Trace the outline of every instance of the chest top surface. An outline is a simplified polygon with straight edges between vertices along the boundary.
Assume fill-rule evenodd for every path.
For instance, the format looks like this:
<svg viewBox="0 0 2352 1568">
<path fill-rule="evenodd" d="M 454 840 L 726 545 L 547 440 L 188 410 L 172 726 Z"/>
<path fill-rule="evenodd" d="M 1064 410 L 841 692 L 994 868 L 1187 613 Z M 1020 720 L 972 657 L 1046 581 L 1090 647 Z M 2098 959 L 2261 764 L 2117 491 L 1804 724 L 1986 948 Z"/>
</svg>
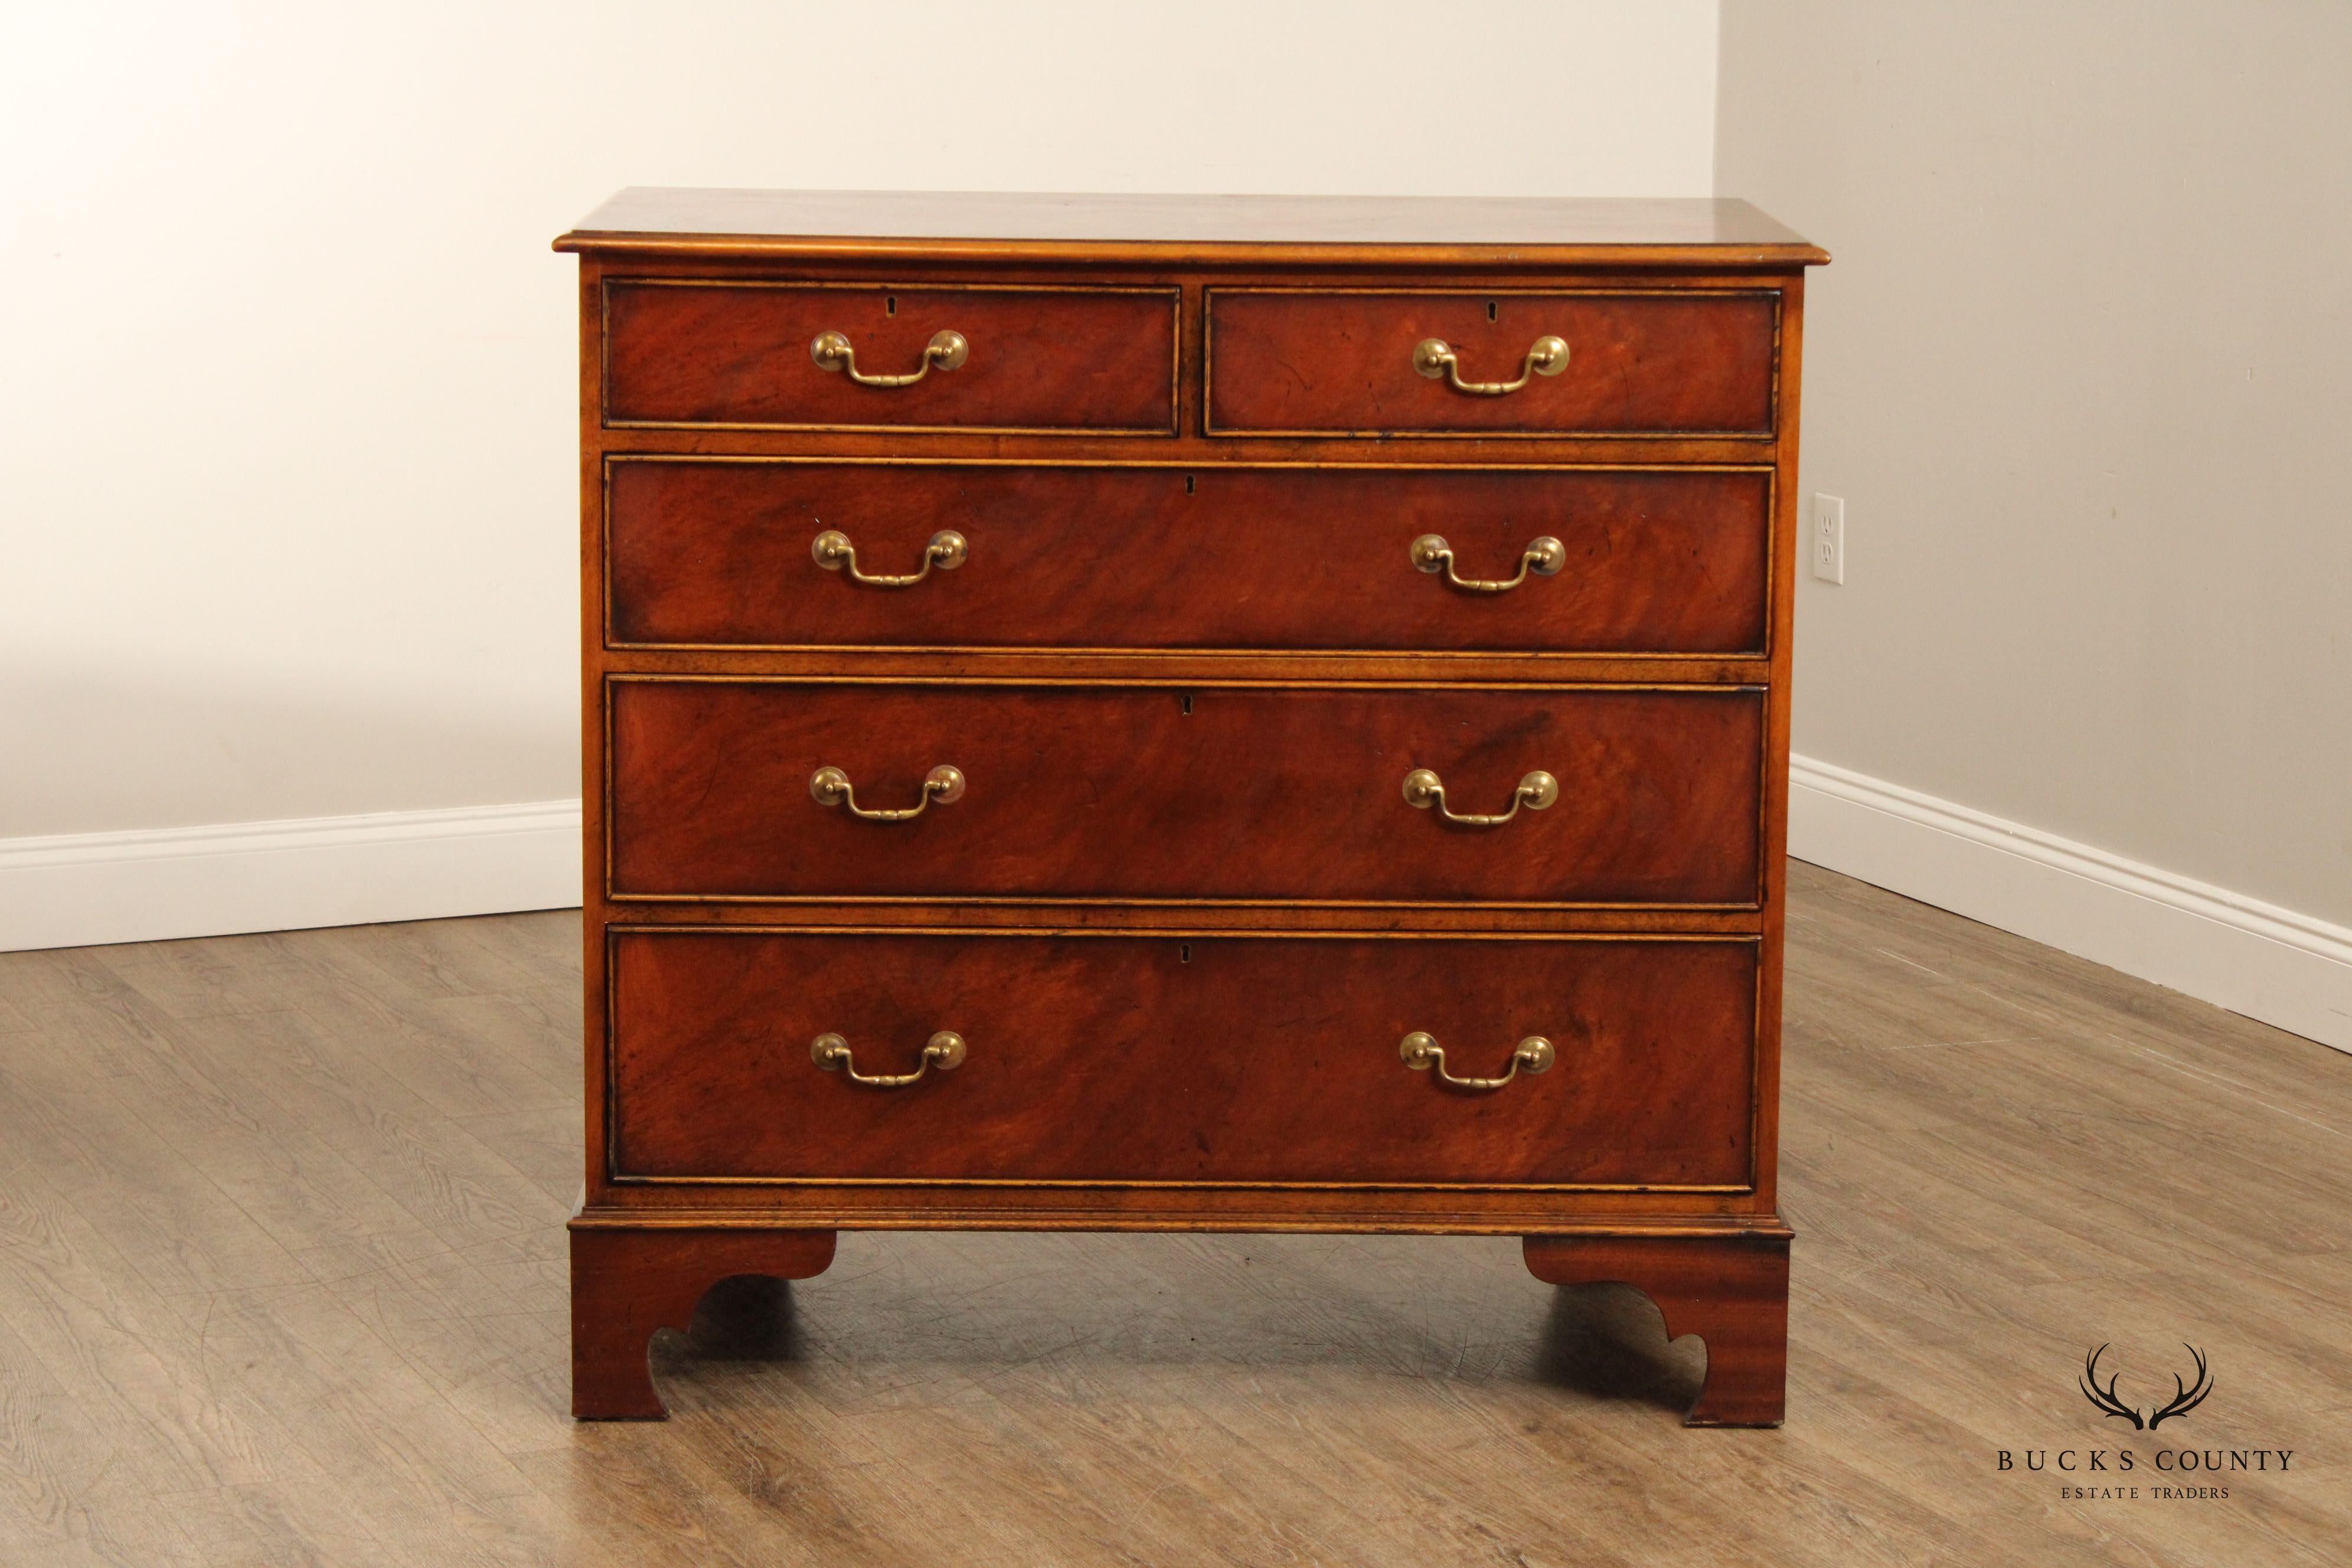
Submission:
<svg viewBox="0 0 2352 1568">
<path fill-rule="evenodd" d="M 1418 253 L 1475 259 L 1787 267 L 1825 263 L 1827 254 L 1743 200 L 1722 198 L 1410 197 L 809 191 L 633 187 L 618 193 L 555 242 L 557 250 L 614 253 L 889 254 L 972 259 L 1087 255 L 1138 259 L 1291 257 L 1346 260 Z"/>
</svg>

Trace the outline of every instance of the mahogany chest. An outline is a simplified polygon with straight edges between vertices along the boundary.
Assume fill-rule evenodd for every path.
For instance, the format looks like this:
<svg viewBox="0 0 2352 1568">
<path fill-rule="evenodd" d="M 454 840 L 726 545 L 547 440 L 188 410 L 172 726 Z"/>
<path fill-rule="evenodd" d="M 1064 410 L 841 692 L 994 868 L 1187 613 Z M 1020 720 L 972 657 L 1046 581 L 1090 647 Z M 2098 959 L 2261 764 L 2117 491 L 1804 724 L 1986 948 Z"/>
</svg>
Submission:
<svg viewBox="0 0 2352 1568">
<path fill-rule="evenodd" d="M 1743 203 L 867 195 L 626 191 L 556 244 L 581 258 L 587 1192 L 572 1227 L 576 1414 L 657 1417 L 647 1340 L 726 1275 L 819 1273 L 841 1228 L 1320 1230 L 1516 1235 L 1543 1280 L 1632 1282 L 1710 1352 L 1694 1424 L 1769 1425 L 1782 1416 L 1789 1235 L 1774 1199 L 1798 368 L 1804 268 L 1827 258 Z"/>
</svg>

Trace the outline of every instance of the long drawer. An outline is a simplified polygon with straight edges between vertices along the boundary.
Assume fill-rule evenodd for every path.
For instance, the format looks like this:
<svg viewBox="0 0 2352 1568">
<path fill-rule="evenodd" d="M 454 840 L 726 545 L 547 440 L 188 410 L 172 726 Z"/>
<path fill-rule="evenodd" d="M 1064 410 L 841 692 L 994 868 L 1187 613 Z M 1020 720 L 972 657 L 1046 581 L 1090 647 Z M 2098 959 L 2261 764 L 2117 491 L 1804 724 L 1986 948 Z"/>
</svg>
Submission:
<svg viewBox="0 0 2352 1568">
<path fill-rule="evenodd" d="M 635 279 L 607 282 L 604 294 L 604 409 L 608 425 L 843 429 L 1063 429 L 1167 436 L 1174 431 L 1177 290 L 1165 288 L 891 288 L 880 286 Z"/>
<path fill-rule="evenodd" d="M 1217 289 L 1209 291 L 1207 425 L 1210 434 L 1324 434 L 1767 437 L 1775 431 L 1780 295 L 1775 290 L 1601 290 L 1547 293 Z"/>
<path fill-rule="evenodd" d="M 625 677 L 609 681 L 609 886 L 616 898 L 865 897 L 1751 905 L 1758 900 L 1765 704 L 1759 689 L 1150 687 Z"/>
<path fill-rule="evenodd" d="M 622 1179 L 1451 1184 L 1738 1188 L 1750 1184 L 1758 955 L 1751 940 L 1472 939 L 815 934 L 670 929 L 612 933 L 612 1171 Z M 1447 1084 L 1446 1078 L 1507 1080 L 1488 1089 Z"/>
<path fill-rule="evenodd" d="M 1760 469 L 1462 469 L 1149 467 L 614 458 L 606 479 L 607 637 L 615 646 L 908 647 L 1560 651 L 1761 654 L 1769 614 L 1770 472 Z"/>
</svg>

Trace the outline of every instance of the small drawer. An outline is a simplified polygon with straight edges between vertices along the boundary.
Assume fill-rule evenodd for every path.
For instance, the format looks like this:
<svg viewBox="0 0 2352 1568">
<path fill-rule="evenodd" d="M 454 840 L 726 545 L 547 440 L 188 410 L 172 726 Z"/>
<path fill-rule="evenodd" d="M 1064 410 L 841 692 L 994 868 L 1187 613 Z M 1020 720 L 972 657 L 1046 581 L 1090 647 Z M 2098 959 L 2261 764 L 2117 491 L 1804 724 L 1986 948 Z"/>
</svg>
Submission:
<svg viewBox="0 0 2352 1568">
<path fill-rule="evenodd" d="M 1774 290 L 1566 291 L 1538 293 L 1334 292 L 1213 289 L 1209 295 L 1207 429 L 1210 434 L 1769 437 L 1774 431 L 1779 292 Z"/>
<path fill-rule="evenodd" d="M 609 679 L 609 886 L 616 899 L 895 898 L 1752 906 L 1759 899 L 1765 695 L 1759 689 L 1158 687 L 619 677 Z"/>
<path fill-rule="evenodd" d="M 614 458 L 607 471 L 607 638 L 621 647 L 843 647 L 1764 654 L 1769 614 L 1770 473 L 1765 469 L 1496 469 L 1032 466 Z"/>
<path fill-rule="evenodd" d="M 886 288 L 874 286 L 635 279 L 604 284 L 604 416 L 608 426 L 826 429 L 1062 430 L 1163 435 L 1174 433 L 1177 291 L 1166 289 Z"/>
<path fill-rule="evenodd" d="M 676 928 L 611 932 L 611 1170 L 621 1180 L 1543 1185 L 1735 1191 L 1752 1186 L 1758 950 L 1750 939 L 1486 938 L 787 933 Z M 1405 1042 L 1427 1035 L 1444 1061 L 1408 1065 Z M 1508 1080 L 1486 1089 L 1442 1077 Z"/>
</svg>

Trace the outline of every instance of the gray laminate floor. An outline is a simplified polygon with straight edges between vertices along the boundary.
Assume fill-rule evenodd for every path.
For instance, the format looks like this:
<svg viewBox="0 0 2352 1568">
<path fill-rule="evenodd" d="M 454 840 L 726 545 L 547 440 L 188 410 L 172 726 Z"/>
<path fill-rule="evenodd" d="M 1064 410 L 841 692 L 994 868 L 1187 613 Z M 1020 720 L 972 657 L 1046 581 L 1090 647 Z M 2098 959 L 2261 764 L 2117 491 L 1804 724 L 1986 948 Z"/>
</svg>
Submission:
<svg viewBox="0 0 2352 1568">
<path fill-rule="evenodd" d="M 0 1564 L 457 1564 L 1654 1563 L 2326 1563 L 2352 1552 L 2352 1058 L 1831 874 L 1792 867 L 1783 1193 L 1797 1242 L 1789 1426 L 1776 1432 L 1685 1432 L 1675 1419 L 1699 1373 L 1696 1342 L 1668 1345 L 1647 1302 L 1617 1288 L 1557 1292 L 1527 1276 L 1510 1240 L 848 1235 L 830 1274 L 791 1289 L 731 1285 L 706 1302 L 694 1342 L 656 1348 L 671 1423 L 576 1426 L 566 1416 L 564 1219 L 577 1186 L 577 916 L 559 913 L 0 956 Z M 2084 1352 L 2105 1341 L 2127 1400 L 2168 1395 L 2184 1340 L 2205 1350 L 2216 1391 L 2155 1434 L 2100 1417 L 2075 1387 Z M 2189 1476 L 2228 1497 L 2158 1497 L 2158 1451 L 2294 1452 L 2288 1468 Z M 2137 1452 L 2129 1475 L 2029 1471 L 2024 1454 L 2098 1448 Z M 2139 1487 L 2138 1497 L 2064 1497 L 2081 1482 Z"/>
</svg>

